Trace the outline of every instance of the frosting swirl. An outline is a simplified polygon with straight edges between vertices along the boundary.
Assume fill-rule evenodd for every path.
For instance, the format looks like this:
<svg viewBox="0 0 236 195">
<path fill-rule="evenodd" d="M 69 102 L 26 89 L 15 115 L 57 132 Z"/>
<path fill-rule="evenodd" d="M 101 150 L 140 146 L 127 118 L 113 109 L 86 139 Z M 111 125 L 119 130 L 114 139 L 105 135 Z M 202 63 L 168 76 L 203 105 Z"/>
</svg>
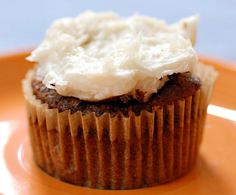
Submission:
<svg viewBox="0 0 236 195">
<path fill-rule="evenodd" d="M 184 19 L 173 25 L 168 25 L 163 21 L 148 17 L 136 15 L 126 18 L 121 18 L 113 13 L 100 13 L 86 12 L 75 18 L 65 18 L 55 21 L 49 29 L 44 40 L 31 54 L 27 59 L 38 63 L 36 75 L 47 87 L 55 89 L 60 95 L 76 97 L 82 100 L 91 101 L 98 101 L 117 96 L 128 94 L 135 96 L 137 90 L 143 92 L 147 98 L 153 93 L 163 86 L 167 79 L 167 75 L 184 72 L 191 71 L 197 62 L 197 57 L 193 47 L 196 31 L 197 15 Z"/>
</svg>

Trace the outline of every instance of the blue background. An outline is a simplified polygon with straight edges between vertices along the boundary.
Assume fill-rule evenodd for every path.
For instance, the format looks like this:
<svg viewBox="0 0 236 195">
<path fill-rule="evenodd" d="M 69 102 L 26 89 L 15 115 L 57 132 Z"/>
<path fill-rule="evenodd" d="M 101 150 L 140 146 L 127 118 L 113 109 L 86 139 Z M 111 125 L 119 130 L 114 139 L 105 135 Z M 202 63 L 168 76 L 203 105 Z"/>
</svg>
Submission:
<svg viewBox="0 0 236 195">
<path fill-rule="evenodd" d="M 219 58 L 223 58 L 236 61 L 236 0 L 151 0 L 68 0 L 43 0 L 39 1 L 29 0 L 0 0 L 0 54 L 9 52 L 21 48 L 27 48 L 37 45 L 43 38 L 45 31 L 54 19 L 66 16 L 75 16 L 85 10 L 104 11 L 114 11 L 123 16 L 127 16 L 136 13 L 157 17 L 167 20 L 169 22 L 174 22 L 183 17 L 198 13 L 201 17 L 199 25 L 198 38 L 196 48 L 199 53 L 201 53 Z"/>
</svg>

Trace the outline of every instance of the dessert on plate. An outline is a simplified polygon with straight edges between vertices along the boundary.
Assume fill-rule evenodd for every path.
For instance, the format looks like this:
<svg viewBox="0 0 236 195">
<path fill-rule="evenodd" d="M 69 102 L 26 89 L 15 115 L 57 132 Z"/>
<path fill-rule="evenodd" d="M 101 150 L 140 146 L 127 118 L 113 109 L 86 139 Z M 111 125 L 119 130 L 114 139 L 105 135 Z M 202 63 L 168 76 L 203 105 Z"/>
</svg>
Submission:
<svg viewBox="0 0 236 195">
<path fill-rule="evenodd" d="M 195 164 L 204 128 L 207 107 L 217 74 L 213 68 L 200 62 L 193 47 L 196 37 L 197 16 L 186 18 L 172 25 L 167 25 L 164 21 L 149 17 L 136 15 L 126 18 L 122 18 L 113 13 L 103 13 L 85 12 L 77 17 L 60 19 L 54 22 L 47 32 L 45 39 L 31 54 L 27 59 L 35 63 L 35 67 L 28 72 L 23 82 L 23 89 L 28 115 L 29 131 L 33 155 L 36 164 L 45 172 L 61 180 L 77 185 L 105 189 L 132 189 L 155 185 L 172 181 L 186 174 Z"/>
</svg>

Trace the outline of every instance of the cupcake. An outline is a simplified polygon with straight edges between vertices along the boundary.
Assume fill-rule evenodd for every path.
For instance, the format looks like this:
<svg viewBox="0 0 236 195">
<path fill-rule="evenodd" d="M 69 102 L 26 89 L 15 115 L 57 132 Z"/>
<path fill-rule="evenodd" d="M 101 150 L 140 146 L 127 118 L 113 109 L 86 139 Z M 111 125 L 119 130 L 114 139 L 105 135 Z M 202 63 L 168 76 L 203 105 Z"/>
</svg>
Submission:
<svg viewBox="0 0 236 195">
<path fill-rule="evenodd" d="M 113 13 L 100 13 L 86 12 L 75 18 L 65 18 L 55 21 L 49 29 L 43 42 L 29 55 L 28 60 L 35 62 L 35 67 L 28 72 L 23 82 L 23 90 L 28 114 L 29 132 L 34 160 L 41 169 L 50 175 L 63 181 L 77 185 L 103 189 L 130 189 L 156 185 L 172 181 L 186 174 L 195 164 L 202 137 L 205 121 L 207 108 L 217 73 L 212 67 L 200 63 L 193 47 L 196 35 L 197 15 L 182 20 L 169 26 L 163 21 L 153 18 L 136 15 L 126 18 L 121 18 Z"/>
</svg>

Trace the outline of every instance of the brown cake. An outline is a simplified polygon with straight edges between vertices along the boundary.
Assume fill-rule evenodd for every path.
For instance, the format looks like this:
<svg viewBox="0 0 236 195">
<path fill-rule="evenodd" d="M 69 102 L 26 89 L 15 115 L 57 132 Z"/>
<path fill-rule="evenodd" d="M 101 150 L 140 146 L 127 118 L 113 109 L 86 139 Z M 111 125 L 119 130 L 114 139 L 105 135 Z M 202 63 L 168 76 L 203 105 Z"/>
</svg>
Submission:
<svg viewBox="0 0 236 195">
<path fill-rule="evenodd" d="M 152 113 L 152 108 L 157 106 L 161 106 L 171 104 L 177 101 L 185 98 L 191 96 L 199 90 L 201 85 L 199 78 L 193 76 L 189 73 L 183 73 L 181 74 L 174 74 L 170 76 L 164 87 L 157 92 L 159 93 L 153 93 L 147 102 L 140 101 L 129 96 L 125 95 L 97 102 L 92 102 L 84 101 L 74 97 L 68 97 L 62 96 L 57 93 L 55 89 L 50 89 L 45 86 L 42 81 L 34 80 L 32 81 L 32 85 L 33 93 L 42 103 L 46 103 L 50 109 L 58 109 L 60 113 L 69 109 L 72 114 L 78 111 L 82 112 L 84 114 L 94 112 L 96 116 L 100 116 L 105 113 L 108 113 L 115 116 L 120 111 L 124 116 L 128 116 L 129 112 L 133 112 L 138 116 L 142 110 L 146 110 Z"/>
<path fill-rule="evenodd" d="M 149 62 L 141 68 L 135 56 L 126 50 L 118 51 L 119 57 L 129 53 L 129 61 L 117 66 L 115 59 L 106 72 L 107 67 L 103 64 L 101 70 L 99 64 L 95 67 L 89 63 L 93 60 L 89 57 L 88 63 L 81 52 L 90 56 L 92 51 L 98 61 L 107 61 L 100 57 L 104 54 L 103 50 L 109 52 L 106 45 L 101 46 L 108 38 L 90 31 L 92 24 L 88 25 L 88 21 L 97 20 L 106 24 L 96 30 L 103 32 L 105 26 L 109 30 L 104 34 L 109 37 L 110 26 L 119 25 L 119 31 L 112 32 L 118 37 L 111 44 L 117 45 L 117 40 L 121 41 L 120 47 L 125 47 L 122 41 L 126 41 L 127 35 L 122 34 L 133 32 L 118 19 L 105 14 L 87 13 L 75 19 L 66 19 L 56 22 L 49 33 L 44 43 L 32 53 L 31 60 L 38 62 L 36 67 L 28 73 L 22 84 L 28 112 L 29 129 L 33 154 L 36 164 L 46 172 L 59 179 L 76 185 L 107 189 L 128 189 L 145 187 L 172 181 L 188 172 L 194 166 L 202 136 L 206 115 L 206 110 L 217 73 L 210 67 L 199 63 L 196 59 L 189 40 L 194 38 L 181 34 L 178 29 L 190 32 L 188 22 L 193 23 L 192 19 L 186 22 L 183 29 L 183 22 L 168 28 L 163 23 L 140 17 L 127 20 L 128 26 L 135 24 L 135 28 L 141 24 L 158 34 L 160 28 L 164 28 L 161 32 L 168 36 L 163 38 L 163 34 L 159 37 L 154 36 L 155 40 L 160 44 L 160 37 L 163 45 L 154 46 L 156 51 L 147 58 L 155 65 L 151 72 Z M 70 47 L 58 45 L 61 40 L 64 44 L 71 43 L 71 38 L 65 41 L 60 37 L 71 35 L 67 28 L 74 27 L 77 21 L 83 28 L 83 32 L 89 29 L 89 39 L 80 41 L 78 50 L 77 46 L 71 50 L 72 54 L 68 56 Z M 143 49 L 152 48 L 149 52 L 153 51 L 153 42 L 150 43 L 149 32 L 142 39 L 149 38 L 147 42 L 137 42 Z M 161 56 L 156 54 L 160 46 L 162 52 L 168 51 L 162 55 L 169 57 L 160 62 Z M 133 88 L 126 93 L 120 92 L 127 89 L 132 81 L 137 81 Z M 177 33 L 177 37 L 182 36 L 179 41 L 173 42 L 173 38 Z M 72 59 L 74 63 L 65 64 L 68 59 Z M 166 46 L 167 42 L 171 46 L 176 45 L 174 49 Z M 190 68 L 191 63 L 198 67 Z M 127 70 L 133 74 L 127 75 Z M 113 55 L 113 52 L 104 55 Z M 60 55 L 67 57 L 61 59 Z M 78 39 L 73 33 L 73 38 Z M 53 36 L 55 32 L 58 36 Z M 57 40 L 51 40 L 52 37 Z M 174 71 L 170 71 L 174 67 Z M 150 87 L 154 86 L 154 90 Z"/>
</svg>

